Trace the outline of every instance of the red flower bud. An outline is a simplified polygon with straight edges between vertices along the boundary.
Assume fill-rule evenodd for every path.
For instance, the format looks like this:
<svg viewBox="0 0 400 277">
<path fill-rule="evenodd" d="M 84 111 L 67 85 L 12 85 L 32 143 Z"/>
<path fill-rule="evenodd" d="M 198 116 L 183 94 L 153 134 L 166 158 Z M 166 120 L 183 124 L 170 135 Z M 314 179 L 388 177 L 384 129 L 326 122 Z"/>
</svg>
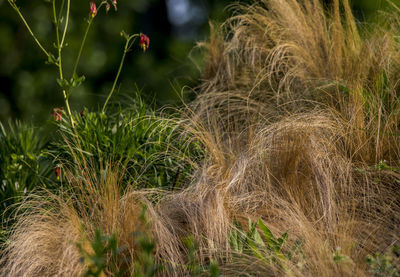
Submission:
<svg viewBox="0 0 400 277">
<path fill-rule="evenodd" d="M 97 15 L 97 8 L 95 3 L 94 2 L 90 2 L 90 11 L 89 15 L 92 19 L 93 18 Z"/>
<path fill-rule="evenodd" d="M 108 10 L 109 11 L 111 6 L 110 5 L 108 2 L 106 5 L 106 11 L 108 14 Z"/>
<path fill-rule="evenodd" d="M 61 168 L 60 167 L 56 167 L 55 169 L 55 173 L 57 180 L 60 180 L 61 172 Z"/>
<path fill-rule="evenodd" d="M 116 0 L 112 0 L 112 3 L 114 7 L 115 11 L 117 11 L 117 1 Z"/>
<path fill-rule="evenodd" d="M 140 46 L 143 50 L 144 52 L 148 49 L 150 41 L 149 42 L 149 37 L 147 35 L 143 34 L 141 34 L 140 37 Z"/>
<path fill-rule="evenodd" d="M 60 108 L 54 108 L 53 111 L 53 117 L 55 121 L 60 121 L 62 120 L 62 116 L 64 112 L 64 108 L 62 107 Z"/>
</svg>

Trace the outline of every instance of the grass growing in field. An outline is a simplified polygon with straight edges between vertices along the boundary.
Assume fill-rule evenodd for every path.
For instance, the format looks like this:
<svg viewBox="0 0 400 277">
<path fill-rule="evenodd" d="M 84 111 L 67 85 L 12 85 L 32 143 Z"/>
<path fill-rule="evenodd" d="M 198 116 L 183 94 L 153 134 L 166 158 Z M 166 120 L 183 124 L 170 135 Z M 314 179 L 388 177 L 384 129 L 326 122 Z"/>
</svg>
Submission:
<svg viewBox="0 0 400 277">
<path fill-rule="evenodd" d="M 203 83 L 197 90 L 197 97 L 178 114 L 166 117 L 149 111 L 140 101 L 132 110 L 124 109 L 117 112 L 72 114 L 72 120 L 59 122 L 61 140 L 53 146 L 63 168 L 62 187 L 54 192 L 37 192 L 24 199 L 2 255 L 2 274 L 12 276 L 111 276 L 117 272 L 124 276 L 365 276 L 396 276 L 399 272 L 400 206 L 399 183 L 400 150 L 399 89 L 400 63 L 398 33 L 400 29 L 398 12 L 387 15 L 385 26 L 365 29 L 353 19 L 348 0 L 334 0 L 326 7 L 318 0 L 262 0 L 249 5 L 235 5 L 232 18 L 219 27 L 214 27 L 209 42 L 200 44 L 207 52 Z"/>
</svg>

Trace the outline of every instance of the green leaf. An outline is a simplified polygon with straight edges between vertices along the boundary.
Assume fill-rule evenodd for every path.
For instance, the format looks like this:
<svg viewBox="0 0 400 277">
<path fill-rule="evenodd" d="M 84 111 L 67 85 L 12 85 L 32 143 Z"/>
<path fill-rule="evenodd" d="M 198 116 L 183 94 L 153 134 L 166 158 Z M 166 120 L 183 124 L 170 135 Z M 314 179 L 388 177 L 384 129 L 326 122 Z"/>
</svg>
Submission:
<svg viewBox="0 0 400 277">
<path fill-rule="evenodd" d="M 258 231 L 256 230 L 253 237 L 254 238 L 254 242 L 259 246 L 265 248 L 266 248 L 266 246 Z"/>
<path fill-rule="evenodd" d="M 273 246 L 275 246 L 276 242 L 276 240 L 273 234 L 270 230 L 263 222 L 260 218 L 258 222 L 260 228 L 262 231 L 265 237 L 265 239 L 268 245 L 272 247 Z"/>
</svg>

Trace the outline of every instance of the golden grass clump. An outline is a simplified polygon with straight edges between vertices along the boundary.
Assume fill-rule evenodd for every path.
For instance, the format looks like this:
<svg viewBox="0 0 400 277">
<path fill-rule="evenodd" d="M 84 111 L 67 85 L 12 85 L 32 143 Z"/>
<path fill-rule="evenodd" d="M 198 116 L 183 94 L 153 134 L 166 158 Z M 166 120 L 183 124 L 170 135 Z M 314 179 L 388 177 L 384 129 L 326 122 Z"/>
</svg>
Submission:
<svg viewBox="0 0 400 277">
<path fill-rule="evenodd" d="M 157 250 L 157 255 L 161 255 L 173 263 L 181 264 L 183 261 L 176 261 L 174 256 L 168 257 L 179 245 L 161 224 L 162 220 L 157 220 L 157 215 L 146 199 L 147 191 L 121 191 L 121 172 L 111 167 L 104 172 L 104 177 L 99 177 L 90 167 L 81 168 L 82 175 L 75 177 L 70 173 L 68 180 L 71 190 L 61 191 L 61 195 L 57 195 L 47 192 L 39 196 L 31 195 L 19 208 L 17 224 L 13 227 L 10 242 L 5 249 L 0 262 L 3 266 L 0 270 L 0 276 L 82 276 L 88 269 L 94 265 L 82 260 L 83 255 L 77 247 L 79 243 L 86 253 L 94 254 L 91 244 L 94 238 L 96 229 L 107 235 L 116 234 L 121 251 L 117 260 L 108 253 L 106 257 L 108 265 L 113 260 L 113 269 L 124 270 L 132 266 L 138 258 L 138 243 L 135 234 L 139 232 L 143 233 L 147 232 L 160 239 L 164 239 L 163 247 Z M 142 204 L 148 203 L 149 207 L 146 211 L 146 216 L 154 221 L 150 230 L 139 218 L 142 212 Z M 99 276 L 111 276 L 110 267 Z"/>
<path fill-rule="evenodd" d="M 189 276 L 187 251 L 182 241 L 190 235 L 199 243 L 197 253 L 200 265 L 206 266 L 213 260 L 218 261 L 222 276 L 237 276 L 245 273 L 254 276 L 368 276 L 368 266 L 365 262 L 366 255 L 385 251 L 400 241 L 400 196 L 398 188 L 400 161 L 398 84 L 400 73 L 399 45 L 395 35 L 400 28 L 397 14 L 388 16 L 384 27 L 375 27 L 372 32 L 354 20 L 348 0 L 333 0 L 331 5 L 323 6 L 319 0 L 262 0 L 250 5 L 234 5 L 234 15 L 219 29 L 214 26 L 209 43 L 201 44 L 208 50 L 203 79 L 196 100 L 190 104 L 182 124 L 188 136 L 204 145 L 205 158 L 197 163 L 198 169 L 185 189 L 172 192 L 144 190 L 121 191 L 119 187 L 120 170 L 113 169 L 101 180 L 83 164 L 82 175 L 69 178 L 73 193 L 69 195 L 36 197 L 24 204 L 30 210 L 21 215 L 3 255 L 2 276 L 79 276 L 89 265 L 80 262 L 76 242 L 90 240 L 98 227 L 109 234 L 116 233 L 123 250 L 116 266 L 129 268 L 128 276 L 133 270 L 132 266 L 137 258 L 137 245 L 131 234 L 144 228 L 138 220 L 141 203 L 146 203 L 151 233 L 156 243 L 155 255 L 157 262 L 165 266 L 159 276 Z M 293 258 L 274 263 L 267 259 L 234 251 L 229 242 L 229 234 L 238 227 L 233 223 L 237 221 L 247 228 L 248 218 L 254 221 L 261 218 L 275 235 L 289 231 L 289 240 L 284 247 L 284 252 L 300 238 L 301 249 Z M 339 250 L 343 258 L 341 262 L 334 261 L 333 257 Z M 271 254 L 262 252 L 265 258 Z"/>
<path fill-rule="evenodd" d="M 319 0 L 302 1 L 298 0 L 266 0 L 256 1 L 250 5 L 239 4 L 234 6 L 234 15 L 223 24 L 222 28 L 212 31 L 210 42 L 199 44 L 206 49 L 208 57 L 204 71 L 204 78 L 195 107 L 199 114 L 205 114 L 217 111 L 229 122 L 235 121 L 233 117 L 242 122 L 247 118 L 250 122 L 240 125 L 247 129 L 256 116 L 271 121 L 295 112 L 307 112 L 316 109 L 332 109 L 341 117 L 349 123 L 348 127 L 352 138 L 348 145 L 359 158 L 367 162 L 376 162 L 382 159 L 398 159 L 398 149 L 397 136 L 381 134 L 396 134 L 399 119 L 397 112 L 399 108 L 397 98 L 399 72 L 400 68 L 399 43 L 396 37 L 399 27 L 398 12 L 387 14 L 383 26 L 373 26 L 369 28 L 356 22 L 347 1 L 335 0 L 325 8 Z"/>
</svg>

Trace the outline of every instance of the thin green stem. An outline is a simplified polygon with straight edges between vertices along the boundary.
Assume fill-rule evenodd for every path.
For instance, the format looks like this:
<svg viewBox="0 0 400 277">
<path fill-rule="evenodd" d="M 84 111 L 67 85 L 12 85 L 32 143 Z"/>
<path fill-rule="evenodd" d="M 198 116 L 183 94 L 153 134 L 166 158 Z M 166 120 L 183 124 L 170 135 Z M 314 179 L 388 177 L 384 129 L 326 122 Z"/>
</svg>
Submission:
<svg viewBox="0 0 400 277">
<path fill-rule="evenodd" d="M 89 19 L 87 28 L 86 28 L 84 36 L 82 41 L 81 44 L 78 54 L 77 58 L 74 65 L 73 72 L 72 76 L 74 77 L 76 73 L 76 72 L 80 59 L 82 53 L 86 40 L 89 30 L 93 21 L 93 17 L 90 17 Z M 107 1 L 102 1 L 98 7 L 98 12 L 100 11 L 101 7 L 105 4 L 107 4 Z"/>
<path fill-rule="evenodd" d="M 131 46 L 132 46 L 133 42 L 131 44 L 131 40 L 139 36 L 137 33 L 126 38 L 126 41 L 122 58 L 120 63 L 119 68 L 112 87 L 110 92 L 106 100 L 102 109 L 102 113 L 104 114 L 108 103 L 113 94 L 117 83 L 119 78 L 120 73 L 121 73 L 124 62 L 126 55 L 130 50 Z"/>
<path fill-rule="evenodd" d="M 64 6 L 65 0 L 62 0 L 60 7 L 60 9 L 58 15 L 58 19 L 60 20 L 62 13 L 62 12 L 64 8 Z"/>
<path fill-rule="evenodd" d="M 57 47 L 58 53 L 58 67 L 59 71 L 60 79 L 63 79 L 62 65 L 61 56 L 60 37 L 59 34 L 59 17 L 57 17 L 56 12 L 55 0 L 53 0 L 53 12 L 54 22 L 56 30 Z"/>
<path fill-rule="evenodd" d="M 64 44 L 64 42 L 66 34 L 68 27 L 69 21 L 70 5 L 70 0 L 67 0 L 67 7 L 66 18 L 66 22 L 65 24 L 63 33 L 60 45 L 61 48 L 63 48 Z"/>
<path fill-rule="evenodd" d="M 62 48 L 60 44 L 58 47 L 58 60 L 59 72 L 60 78 L 61 80 L 65 79 L 63 77 L 62 62 Z"/>
<path fill-rule="evenodd" d="M 121 73 L 124 62 L 126 55 L 128 47 L 129 41 L 127 41 L 125 45 L 124 51 L 123 54 L 119 67 L 117 74 L 110 92 L 106 100 L 102 109 L 102 113 L 104 114 L 107 105 L 111 97 L 112 96 L 116 86 L 117 82 L 119 78 L 120 73 Z"/>
<path fill-rule="evenodd" d="M 64 101 L 65 101 L 67 112 L 72 124 L 73 124 L 74 120 L 73 122 L 73 119 L 71 111 L 69 104 L 69 101 L 68 100 L 69 96 L 68 96 L 66 91 L 64 89 L 63 91 Z"/>
<path fill-rule="evenodd" d="M 57 28 L 58 23 L 57 25 L 58 22 L 56 14 L 56 9 L 55 0 L 52 0 L 52 4 L 53 16 L 53 22 Z"/>
<path fill-rule="evenodd" d="M 61 41 L 58 46 L 59 58 L 60 78 L 62 80 L 63 80 L 62 61 L 62 50 L 64 46 L 64 43 L 69 22 L 70 6 L 70 0 L 67 0 L 66 20 L 65 24 Z M 64 88 L 63 93 L 64 99 L 66 107 L 72 126 L 74 126 L 74 122 L 73 118 L 69 104 L 69 94 Z"/>
<path fill-rule="evenodd" d="M 79 50 L 77 58 L 74 65 L 73 72 L 72 76 L 75 76 L 76 72 L 80 59 L 82 53 L 86 40 L 87 36 L 93 20 L 95 18 L 91 17 L 90 16 L 88 23 L 88 25 L 85 31 L 85 33 L 83 39 L 81 43 L 80 50 Z M 108 1 L 102 1 L 98 7 L 97 9 L 98 11 L 99 12 L 102 6 L 108 3 L 106 2 Z"/>
<path fill-rule="evenodd" d="M 75 76 L 76 72 L 80 59 L 82 53 L 86 40 L 88 33 L 89 30 L 93 20 L 93 18 L 90 18 L 83 38 L 77 58 L 75 62 L 74 69 L 73 67 L 73 72 L 72 76 Z"/>
<path fill-rule="evenodd" d="M 57 44 L 58 52 L 58 61 L 59 75 L 61 80 L 65 79 L 64 78 L 63 74 L 62 61 L 62 50 L 66 32 L 68 25 L 69 14 L 70 0 L 68 0 L 67 4 L 67 8 L 66 23 L 64 27 L 63 36 L 61 41 L 60 43 L 59 26 L 59 20 L 61 16 L 64 4 L 64 0 L 60 8 L 59 14 L 58 18 L 56 12 L 55 0 L 53 0 L 53 13 L 54 21 L 56 29 Z M 69 96 L 66 90 L 64 88 L 62 92 L 63 93 L 64 101 L 66 106 L 67 112 L 72 124 L 73 124 L 73 119 L 71 111 L 69 104 Z"/>
<path fill-rule="evenodd" d="M 19 9 L 14 2 L 9 0 L 8 2 L 17 13 L 23 22 L 30 34 L 33 38 L 36 43 L 39 47 L 45 54 L 48 57 L 50 57 L 50 55 L 42 45 L 37 38 L 31 29 L 29 25 L 22 14 Z"/>
<path fill-rule="evenodd" d="M 60 45 L 59 34 L 59 17 L 57 17 L 56 13 L 56 9 L 55 0 L 53 0 L 53 14 L 55 27 L 56 31 L 57 47 L 58 49 Z M 60 16 L 61 12 L 59 15 Z"/>
</svg>

